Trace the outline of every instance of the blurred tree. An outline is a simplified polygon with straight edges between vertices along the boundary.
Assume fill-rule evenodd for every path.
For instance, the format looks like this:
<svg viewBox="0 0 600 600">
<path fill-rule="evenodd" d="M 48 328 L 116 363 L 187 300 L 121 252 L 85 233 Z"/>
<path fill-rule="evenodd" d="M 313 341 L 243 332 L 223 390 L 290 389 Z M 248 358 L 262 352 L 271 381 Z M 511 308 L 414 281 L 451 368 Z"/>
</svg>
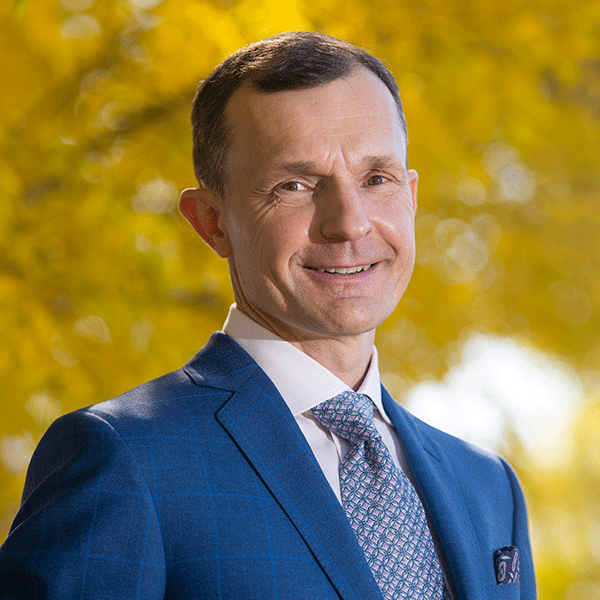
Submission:
<svg viewBox="0 0 600 600">
<path fill-rule="evenodd" d="M 599 213 L 597 207 L 600 173 L 600 5 L 594 1 L 540 0 L 491 2 L 427 0 L 334 0 L 311 2 L 271 0 L 17 0 L 0 4 L 0 331 L 5 342 L 0 348 L 1 423 L 0 428 L 0 538 L 4 536 L 15 513 L 30 453 L 48 424 L 61 413 L 105 399 L 183 364 L 222 323 L 232 298 L 225 264 L 198 240 L 176 211 L 178 191 L 194 184 L 188 109 L 197 83 L 225 56 L 246 43 L 286 29 L 319 30 L 358 44 L 386 61 L 399 81 L 410 131 L 410 164 L 419 170 L 418 265 L 404 300 L 379 333 L 382 371 L 398 399 L 419 381 L 443 378 L 465 341 L 478 332 L 509 336 L 570 361 L 592 395 L 600 367 Z M 547 472 L 529 461 L 516 433 L 509 451 L 530 499 L 542 598 L 600 598 L 598 499 L 599 402 L 590 400 L 572 432 L 573 464 L 563 472 Z"/>
</svg>

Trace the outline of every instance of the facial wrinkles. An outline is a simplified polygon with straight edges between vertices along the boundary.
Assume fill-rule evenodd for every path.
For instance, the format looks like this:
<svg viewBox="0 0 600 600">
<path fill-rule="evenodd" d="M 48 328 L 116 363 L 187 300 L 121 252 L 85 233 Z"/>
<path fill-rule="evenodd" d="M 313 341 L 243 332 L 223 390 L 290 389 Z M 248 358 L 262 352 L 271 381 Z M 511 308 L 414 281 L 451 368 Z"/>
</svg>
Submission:
<svg viewBox="0 0 600 600">
<path fill-rule="evenodd" d="M 364 106 L 370 106 L 371 99 L 365 98 L 363 104 L 357 108 L 354 103 L 347 107 L 340 107 L 335 117 L 328 115 L 324 117 L 319 113 L 317 104 L 315 111 L 309 110 L 301 116 L 306 124 L 312 124 L 312 133 L 305 136 L 314 139 L 323 138 L 331 141 L 338 139 L 340 143 L 356 149 L 363 147 L 363 142 L 372 143 L 372 135 L 377 132 L 375 145 L 385 140 L 385 145 L 388 146 L 387 152 L 393 152 L 405 166 L 406 161 L 406 142 L 395 106 L 387 106 L 384 110 L 391 112 L 393 121 L 397 122 L 395 127 L 390 127 L 381 114 L 374 116 L 371 110 L 362 110 Z M 353 158 L 359 159 L 360 155 Z"/>
<path fill-rule="evenodd" d="M 404 163 L 406 162 L 406 143 L 395 103 L 391 97 L 385 99 L 375 114 L 370 106 L 373 100 L 369 90 L 365 91 L 353 87 L 353 92 L 362 94 L 362 102 L 348 101 L 333 94 L 331 102 L 338 100 L 339 107 L 334 115 L 323 110 L 324 99 L 321 95 L 324 88 L 318 87 L 302 93 L 314 94 L 314 99 L 300 106 L 290 107 L 287 95 L 297 93 L 293 91 L 272 94 L 257 92 L 250 88 L 250 93 L 246 95 L 245 102 L 241 102 L 243 89 L 236 91 L 227 110 L 233 143 L 229 156 L 227 171 L 231 174 L 238 172 L 241 165 L 232 163 L 236 141 L 243 137 L 248 151 L 264 165 L 277 157 L 282 159 L 290 148 L 305 146 L 303 154 L 315 148 L 314 140 L 320 137 L 332 138 L 336 137 L 359 140 L 369 140 L 375 130 L 380 130 L 379 139 L 392 140 L 393 150 Z M 291 123 L 300 121 L 305 124 L 304 130 L 298 135 Z M 255 170 L 244 175 L 256 175 Z M 264 189 L 259 184 L 256 191 Z M 276 118 L 278 114 L 286 117 Z M 234 113 L 236 118 L 231 118 Z"/>
<path fill-rule="evenodd" d="M 368 177 L 371 171 L 376 171 L 388 180 L 388 189 L 393 185 L 396 192 L 401 192 L 402 184 L 406 184 L 406 173 L 399 158 L 395 154 L 389 153 L 380 155 L 359 153 L 345 147 L 342 139 L 335 143 L 330 142 L 327 148 L 322 148 L 307 160 L 292 161 L 276 160 L 273 165 L 266 165 L 263 173 L 259 168 L 256 182 L 252 182 L 248 189 L 248 195 L 263 196 L 265 203 L 271 199 L 270 194 L 275 194 L 276 205 L 296 205 L 292 195 L 277 194 L 277 185 L 297 177 L 301 183 L 312 189 L 311 194 L 315 196 L 315 201 L 323 192 L 353 186 L 357 190 L 363 188 L 365 183 L 362 179 Z M 386 194 L 393 196 L 391 188 Z M 378 189 L 377 193 L 384 194 Z"/>
<path fill-rule="evenodd" d="M 228 163 L 230 173 L 236 173 L 249 183 L 247 191 L 250 196 L 267 194 L 273 186 L 278 183 L 277 178 L 292 175 L 283 171 L 282 164 L 298 162 L 312 162 L 315 166 L 315 172 L 306 175 L 329 176 L 343 168 L 347 171 L 346 175 L 358 172 L 363 155 L 395 154 L 399 163 L 405 163 L 404 141 L 400 126 L 393 128 L 385 127 L 367 111 L 359 113 L 355 107 L 344 107 L 337 113 L 342 115 L 332 119 L 329 113 L 326 120 L 319 113 L 319 107 L 305 106 L 295 109 L 305 126 L 300 134 L 284 120 L 264 119 L 265 106 L 253 106 L 250 102 L 242 108 L 246 116 L 240 126 L 240 118 L 231 134 L 238 139 L 245 138 L 245 157 L 236 155 L 235 151 L 230 152 Z M 275 96 L 270 98 L 276 108 L 279 99 Z M 373 141 L 373 130 L 380 131 Z M 387 109 L 393 111 L 394 119 L 398 119 L 395 109 Z M 264 100 L 265 96 L 258 98 Z"/>
<path fill-rule="evenodd" d="M 359 264 L 369 264 L 391 259 L 394 255 L 390 246 L 381 242 L 377 242 L 378 234 L 374 232 L 357 240 L 322 243 L 313 243 L 301 249 L 290 258 L 291 264 L 310 267 L 353 266 Z M 243 245 L 249 253 L 252 247 L 271 248 L 275 253 L 277 242 L 287 238 L 285 230 L 288 214 L 296 217 L 300 208 L 291 201 L 257 196 L 251 198 L 245 197 L 247 214 L 242 217 L 251 219 L 255 226 L 249 229 L 241 227 L 240 234 L 248 236 Z M 392 202 L 404 201 L 409 202 L 408 185 L 389 184 L 394 188 L 384 196 L 379 195 L 372 199 L 359 199 L 359 206 L 354 210 L 368 210 L 368 218 L 387 222 L 385 206 Z M 323 210 L 327 212 L 328 195 L 337 191 L 327 190 L 317 190 L 313 193 L 316 197 L 304 210 L 311 210 L 302 221 L 309 227 L 314 217 L 319 221 L 323 218 Z M 272 278 L 277 278 L 267 261 L 263 266 Z M 387 224 L 388 228 L 397 228 L 391 220 Z M 322 193 L 326 196 L 321 203 L 317 197 Z M 408 245 L 404 244 L 403 253 L 408 253 Z M 345 186 L 354 184 L 345 182 Z M 272 227 L 276 221 L 277 228 Z M 295 212 L 287 213 L 288 209 Z"/>
<path fill-rule="evenodd" d="M 246 142 L 252 140 L 251 147 L 246 144 L 245 161 L 243 156 L 232 156 L 231 171 L 237 171 L 245 182 L 246 201 L 250 203 L 259 224 L 274 216 L 273 212 L 287 205 L 285 197 L 277 197 L 274 202 L 268 196 L 280 177 L 290 176 L 283 166 L 290 161 L 312 163 L 314 173 L 308 172 L 304 175 L 317 178 L 330 177 L 349 180 L 357 179 L 368 167 L 363 157 L 383 155 L 382 162 L 390 162 L 384 157 L 397 156 L 396 163 L 404 163 L 404 142 L 400 126 L 381 129 L 382 124 L 367 111 L 359 112 L 354 105 L 349 113 L 332 119 L 330 113 L 325 123 L 316 106 L 316 114 L 311 114 L 312 107 L 307 111 L 298 109 L 306 125 L 300 133 L 289 127 L 286 135 L 286 123 L 264 118 L 265 106 L 252 109 L 252 103 L 248 103 L 246 115 L 251 118 L 243 122 L 243 130 L 235 132 L 236 137 L 243 132 Z M 396 179 L 404 180 L 406 189 L 406 169 L 394 166 Z M 379 129 L 380 133 L 373 142 L 373 129 Z M 392 109 L 394 119 L 398 120 L 395 105 Z M 398 189 L 400 195 L 411 195 L 408 191 L 404 194 Z"/>
<path fill-rule="evenodd" d="M 230 236 L 235 239 L 240 240 L 243 248 L 250 252 L 252 248 L 261 247 L 265 241 L 265 233 L 268 229 L 266 225 L 275 209 L 273 203 L 266 203 L 260 198 L 256 198 L 249 201 L 247 196 L 241 202 L 237 199 L 233 200 L 238 206 L 244 206 L 244 210 L 241 215 L 235 211 L 231 211 L 227 226 Z M 255 225 L 252 227 L 247 227 L 247 222 L 251 222 Z"/>
<path fill-rule="evenodd" d="M 390 148 L 369 140 L 369 133 L 367 127 L 362 127 L 351 132 L 347 130 L 333 134 L 317 132 L 310 136 L 304 136 L 292 142 L 289 146 L 293 148 L 293 155 L 298 155 L 302 158 L 298 162 L 294 159 L 287 161 L 284 157 L 276 158 L 277 162 L 310 166 L 314 171 L 313 175 L 354 177 L 360 174 L 369 167 L 369 162 L 379 156 L 383 159 L 379 163 L 392 163 L 384 157 L 398 156 L 397 162 L 401 165 L 401 158 L 396 147 Z"/>
</svg>

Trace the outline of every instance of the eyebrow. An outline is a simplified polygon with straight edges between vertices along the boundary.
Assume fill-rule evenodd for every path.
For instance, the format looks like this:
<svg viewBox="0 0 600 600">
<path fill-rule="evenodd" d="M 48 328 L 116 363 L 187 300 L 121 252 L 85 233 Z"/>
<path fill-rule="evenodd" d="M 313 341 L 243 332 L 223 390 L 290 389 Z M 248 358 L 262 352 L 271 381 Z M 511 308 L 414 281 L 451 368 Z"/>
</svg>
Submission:
<svg viewBox="0 0 600 600">
<path fill-rule="evenodd" d="M 292 174 L 303 175 L 316 172 L 317 168 L 315 163 L 308 161 L 297 161 L 299 162 L 287 163 L 280 165 L 280 169 L 288 172 Z"/>
<path fill-rule="evenodd" d="M 399 157 L 395 154 L 386 154 L 384 155 L 380 155 L 366 156 L 361 162 L 372 169 L 382 169 L 390 167 L 404 166 L 404 160 Z"/>
<path fill-rule="evenodd" d="M 383 155 L 371 155 L 363 157 L 358 164 L 376 170 L 400 166 L 404 166 L 404 162 L 394 154 L 387 154 Z M 296 175 L 302 175 L 313 174 L 318 171 L 317 165 L 311 161 L 296 161 L 298 162 L 287 163 L 280 165 L 280 169 Z"/>
</svg>

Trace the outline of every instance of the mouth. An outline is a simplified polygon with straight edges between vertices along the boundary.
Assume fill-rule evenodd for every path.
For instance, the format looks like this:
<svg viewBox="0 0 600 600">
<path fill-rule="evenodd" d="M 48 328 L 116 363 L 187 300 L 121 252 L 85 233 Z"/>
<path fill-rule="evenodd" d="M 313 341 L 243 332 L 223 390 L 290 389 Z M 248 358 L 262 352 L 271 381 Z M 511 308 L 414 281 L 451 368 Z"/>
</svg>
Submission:
<svg viewBox="0 0 600 600">
<path fill-rule="evenodd" d="M 349 275 L 358 273 L 366 271 L 370 269 L 374 264 L 367 264 L 365 265 L 361 265 L 349 267 L 307 267 L 310 269 L 318 272 L 325 273 L 344 275 Z"/>
</svg>

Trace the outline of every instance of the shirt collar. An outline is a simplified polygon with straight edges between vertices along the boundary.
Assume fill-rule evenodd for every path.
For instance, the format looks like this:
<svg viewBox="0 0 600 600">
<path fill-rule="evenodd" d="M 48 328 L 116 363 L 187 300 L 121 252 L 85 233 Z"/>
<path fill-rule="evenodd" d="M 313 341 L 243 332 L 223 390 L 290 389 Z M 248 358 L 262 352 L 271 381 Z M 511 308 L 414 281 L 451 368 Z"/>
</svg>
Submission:
<svg viewBox="0 0 600 600">
<path fill-rule="evenodd" d="M 243 313 L 233 303 L 222 330 L 244 349 L 257 363 L 272 381 L 295 416 L 303 413 L 320 403 L 350 389 L 346 384 L 322 365 L 294 346 L 260 325 Z M 373 347 L 373 353 L 367 373 L 358 392 L 369 396 L 386 422 L 391 423 L 382 406 L 381 387 L 376 347 Z"/>
</svg>

